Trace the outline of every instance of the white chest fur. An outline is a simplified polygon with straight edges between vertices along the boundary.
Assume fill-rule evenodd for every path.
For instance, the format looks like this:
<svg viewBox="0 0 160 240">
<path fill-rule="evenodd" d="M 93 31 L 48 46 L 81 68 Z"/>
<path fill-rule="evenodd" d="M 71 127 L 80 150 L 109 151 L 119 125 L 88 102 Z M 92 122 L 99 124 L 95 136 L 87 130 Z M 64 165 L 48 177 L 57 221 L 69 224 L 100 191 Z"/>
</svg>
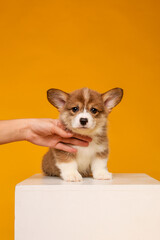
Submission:
<svg viewBox="0 0 160 240">
<path fill-rule="evenodd" d="M 102 145 L 100 145 L 96 144 L 93 140 L 89 145 L 88 147 L 82 147 L 78 146 L 74 147 L 77 148 L 78 152 L 77 154 L 76 161 L 78 165 L 78 170 L 79 172 L 83 172 L 83 173 L 87 171 L 89 168 L 93 160 L 94 158 L 95 160 L 96 154 L 96 153 L 101 152 L 103 152 L 106 148 L 106 146 Z"/>
</svg>

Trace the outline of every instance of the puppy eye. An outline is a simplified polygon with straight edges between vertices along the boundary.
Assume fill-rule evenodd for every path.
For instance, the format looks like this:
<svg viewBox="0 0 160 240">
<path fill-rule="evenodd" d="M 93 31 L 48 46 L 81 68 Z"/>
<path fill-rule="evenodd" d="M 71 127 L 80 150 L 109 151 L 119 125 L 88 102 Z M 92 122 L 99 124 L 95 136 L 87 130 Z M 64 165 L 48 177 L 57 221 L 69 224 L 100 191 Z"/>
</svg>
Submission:
<svg viewBox="0 0 160 240">
<path fill-rule="evenodd" d="M 74 112 L 77 112 L 79 109 L 78 105 L 77 107 L 73 107 L 71 110 Z"/>
<path fill-rule="evenodd" d="M 91 108 L 90 111 L 94 114 L 95 114 L 99 111 L 95 108 Z"/>
</svg>

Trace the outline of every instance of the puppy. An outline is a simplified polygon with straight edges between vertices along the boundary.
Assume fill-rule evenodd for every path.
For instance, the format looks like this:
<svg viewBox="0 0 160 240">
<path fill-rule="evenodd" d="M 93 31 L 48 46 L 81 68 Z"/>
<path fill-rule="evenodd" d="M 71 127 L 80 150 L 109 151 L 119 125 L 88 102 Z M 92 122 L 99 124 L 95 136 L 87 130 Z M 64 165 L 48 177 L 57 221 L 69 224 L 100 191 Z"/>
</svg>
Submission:
<svg viewBox="0 0 160 240">
<path fill-rule="evenodd" d="M 108 140 L 106 132 L 107 128 L 107 118 L 113 107 L 114 107 L 121 101 L 123 94 L 123 90 L 120 88 L 115 88 L 108 91 L 102 94 L 87 88 L 83 88 L 74 91 L 70 93 L 67 93 L 58 89 L 50 89 L 47 91 L 47 95 L 49 102 L 53 105 L 59 110 L 60 114 L 60 120 L 66 127 L 68 129 L 75 133 L 88 136 L 92 138 L 92 142 L 91 142 L 88 147 L 73 146 L 78 149 L 77 153 L 70 153 L 60 150 L 50 148 L 43 158 L 42 165 L 42 169 L 45 174 L 51 176 L 59 176 L 66 181 L 82 181 L 82 176 L 86 177 L 92 175 L 94 179 L 105 180 L 111 179 L 112 175 L 107 169 L 107 163 L 109 150 L 108 149 Z"/>
</svg>

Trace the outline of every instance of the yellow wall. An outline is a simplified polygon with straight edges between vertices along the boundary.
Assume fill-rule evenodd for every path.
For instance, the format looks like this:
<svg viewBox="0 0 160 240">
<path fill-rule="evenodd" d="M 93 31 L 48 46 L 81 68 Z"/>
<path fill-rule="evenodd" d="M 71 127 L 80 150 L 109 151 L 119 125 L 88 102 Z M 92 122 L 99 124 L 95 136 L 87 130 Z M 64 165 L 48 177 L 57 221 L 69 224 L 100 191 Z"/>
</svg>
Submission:
<svg viewBox="0 0 160 240">
<path fill-rule="evenodd" d="M 46 89 L 53 87 L 69 91 L 85 86 L 103 92 L 114 87 L 120 87 L 124 89 L 124 99 L 113 111 L 110 116 L 110 128 L 109 132 L 111 152 L 109 163 L 109 169 L 113 172 L 144 172 L 160 180 L 160 147 L 159 143 L 160 133 L 160 115 L 159 111 L 160 97 L 160 72 L 159 68 L 160 58 L 160 33 L 159 29 L 160 17 L 159 11 L 160 3 L 156 0 L 135 0 L 131 1 L 123 0 L 119 1 L 105 0 L 49 0 L 44 1 L 40 0 L 16 1 L 1 1 L 0 17 L 0 119 L 25 118 L 57 117 L 57 111 L 46 101 Z M 0 235 L 3 240 L 13 240 L 14 198 L 14 188 L 18 182 L 36 173 L 41 172 L 40 168 L 42 155 L 46 152 L 46 148 L 36 146 L 26 142 L 20 142 L 0 146 L 0 178 L 1 186 L 0 209 L 1 216 L 0 225 Z"/>
</svg>

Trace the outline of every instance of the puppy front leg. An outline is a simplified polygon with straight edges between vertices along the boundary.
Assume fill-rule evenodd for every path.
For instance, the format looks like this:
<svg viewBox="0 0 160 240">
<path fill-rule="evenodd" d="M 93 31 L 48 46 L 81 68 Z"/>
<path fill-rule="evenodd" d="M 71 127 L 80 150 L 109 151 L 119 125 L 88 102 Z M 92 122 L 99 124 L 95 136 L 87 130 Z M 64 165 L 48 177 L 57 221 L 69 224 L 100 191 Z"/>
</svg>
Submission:
<svg viewBox="0 0 160 240">
<path fill-rule="evenodd" d="M 99 158 L 95 158 L 92 163 L 91 166 L 91 168 L 93 176 L 94 179 L 103 180 L 108 180 L 112 179 L 112 173 L 110 173 L 107 169 L 107 160 L 109 159 L 105 158 L 106 159 Z"/>
<path fill-rule="evenodd" d="M 78 171 L 77 169 L 77 165 L 76 161 L 72 160 L 74 161 L 66 162 L 67 163 L 62 162 L 59 162 L 56 164 L 58 168 L 59 168 L 61 173 L 60 172 L 60 176 L 61 176 L 63 180 L 68 181 L 76 182 L 81 181 L 82 181 L 82 177 Z"/>
</svg>

